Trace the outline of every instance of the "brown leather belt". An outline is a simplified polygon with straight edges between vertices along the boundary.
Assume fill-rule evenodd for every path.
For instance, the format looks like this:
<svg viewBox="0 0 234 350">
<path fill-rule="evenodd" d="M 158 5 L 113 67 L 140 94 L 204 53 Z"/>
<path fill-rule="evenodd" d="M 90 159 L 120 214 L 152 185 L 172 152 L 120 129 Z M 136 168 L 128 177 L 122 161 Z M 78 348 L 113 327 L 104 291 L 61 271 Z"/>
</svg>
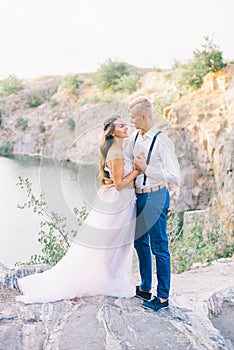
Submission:
<svg viewBox="0 0 234 350">
<path fill-rule="evenodd" d="M 145 188 L 143 189 L 136 188 L 136 190 L 135 190 L 137 194 L 140 194 L 153 192 L 157 191 L 163 188 L 164 186 L 165 188 L 165 183 L 164 183 L 157 185 L 157 186 Z"/>
</svg>

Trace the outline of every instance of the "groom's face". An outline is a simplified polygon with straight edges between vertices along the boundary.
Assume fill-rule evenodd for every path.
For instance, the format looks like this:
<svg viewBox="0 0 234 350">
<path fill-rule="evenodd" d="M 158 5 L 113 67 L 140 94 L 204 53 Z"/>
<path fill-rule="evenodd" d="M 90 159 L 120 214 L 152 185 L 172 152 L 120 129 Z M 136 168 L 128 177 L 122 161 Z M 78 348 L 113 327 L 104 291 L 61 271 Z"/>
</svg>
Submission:
<svg viewBox="0 0 234 350">
<path fill-rule="evenodd" d="M 135 111 L 130 111 L 131 124 L 132 123 L 133 123 L 137 129 L 142 129 L 144 125 L 145 122 L 144 117 L 142 114 L 138 113 Z"/>
</svg>

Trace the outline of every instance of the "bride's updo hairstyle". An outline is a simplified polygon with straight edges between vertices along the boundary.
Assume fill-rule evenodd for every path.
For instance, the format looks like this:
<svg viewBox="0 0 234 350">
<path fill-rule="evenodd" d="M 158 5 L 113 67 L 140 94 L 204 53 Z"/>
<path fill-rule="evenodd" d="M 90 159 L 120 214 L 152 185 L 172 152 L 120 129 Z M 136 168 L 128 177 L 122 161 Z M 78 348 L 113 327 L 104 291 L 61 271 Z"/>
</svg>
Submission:
<svg viewBox="0 0 234 350">
<path fill-rule="evenodd" d="M 109 173 L 104 169 L 107 155 L 108 152 L 113 143 L 114 138 L 113 134 L 115 130 L 115 125 L 114 123 L 117 119 L 122 118 L 118 115 L 113 115 L 113 116 L 105 120 L 103 124 L 103 134 L 102 141 L 100 147 L 100 180 L 101 184 L 105 184 L 104 177 L 109 177 Z"/>
<path fill-rule="evenodd" d="M 153 106 L 151 102 L 148 98 L 144 97 L 140 97 L 136 99 L 136 100 L 129 104 L 129 111 L 130 111 L 134 114 L 140 115 L 141 114 L 147 115 L 150 117 L 154 116 L 153 115 Z"/>
</svg>

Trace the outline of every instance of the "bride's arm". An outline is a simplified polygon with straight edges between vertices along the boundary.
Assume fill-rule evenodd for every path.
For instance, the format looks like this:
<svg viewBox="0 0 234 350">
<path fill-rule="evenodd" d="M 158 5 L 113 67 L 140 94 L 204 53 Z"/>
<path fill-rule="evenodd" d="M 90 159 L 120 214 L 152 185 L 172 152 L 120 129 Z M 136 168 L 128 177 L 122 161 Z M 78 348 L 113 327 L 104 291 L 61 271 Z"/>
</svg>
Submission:
<svg viewBox="0 0 234 350">
<path fill-rule="evenodd" d="M 122 190 L 124 188 L 129 187 L 129 186 L 137 176 L 139 173 L 139 171 L 138 170 L 134 170 L 124 178 L 123 179 L 124 171 L 124 160 L 123 158 L 116 155 L 117 156 L 110 161 L 113 178 L 114 187 L 118 190 Z"/>
</svg>

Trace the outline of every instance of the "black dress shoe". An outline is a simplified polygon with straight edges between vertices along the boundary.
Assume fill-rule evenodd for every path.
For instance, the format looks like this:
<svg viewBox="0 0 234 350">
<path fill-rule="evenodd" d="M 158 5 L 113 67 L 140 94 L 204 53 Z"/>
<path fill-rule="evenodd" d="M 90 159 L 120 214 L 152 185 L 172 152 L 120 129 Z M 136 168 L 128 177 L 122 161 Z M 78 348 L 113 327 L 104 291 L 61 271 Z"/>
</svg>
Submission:
<svg viewBox="0 0 234 350">
<path fill-rule="evenodd" d="M 136 293 L 135 297 L 139 298 L 145 301 L 147 301 L 151 300 L 152 294 L 153 293 L 142 291 L 140 291 L 140 287 L 138 286 L 136 286 Z"/>
<path fill-rule="evenodd" d="M 146 308 L 147 309 L 153 309 L 151 310 L 157 311 L 161 309 L 162 308 L 168 307 L 169 306 L 169 302 L 167 299 L 165 302 L 161 302 L 159 298 L 157 297 L 156 297 L 150 301 L 146 302 L 143 302 L 142 307 Z"/>
</svg>

